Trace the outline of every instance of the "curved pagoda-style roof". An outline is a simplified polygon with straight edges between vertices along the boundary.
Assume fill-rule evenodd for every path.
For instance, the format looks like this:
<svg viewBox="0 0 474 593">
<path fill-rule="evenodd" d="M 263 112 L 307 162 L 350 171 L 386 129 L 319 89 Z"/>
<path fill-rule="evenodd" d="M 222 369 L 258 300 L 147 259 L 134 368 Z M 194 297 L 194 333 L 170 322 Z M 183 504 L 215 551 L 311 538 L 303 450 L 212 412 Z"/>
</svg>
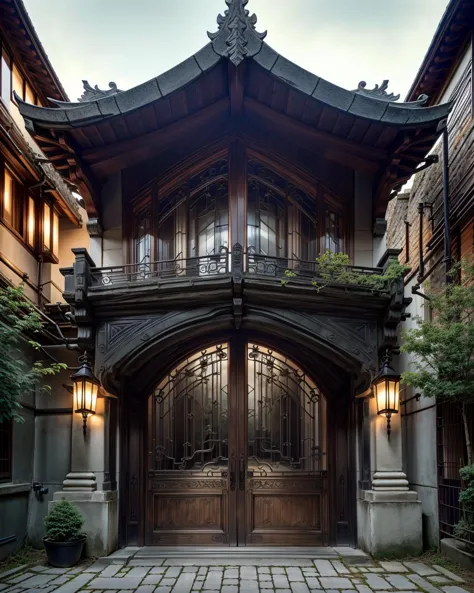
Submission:
<svg viewBox="0 0 474 593">
<path fill-rule="evenodd" d="M 413 102 L 397 103 L 398 98 L 387 93 L 387 81 L 371 90 L 362 82 L 354 92 L 343 89 L 301 68 L 277 53 L 264 40 L 267 35 L 256 30 L 257 18 L 245 8 L 249 0 L 225 0 L 229 8 L 217 18 L 218 30 L 209 34 L 210 42 L 198 52 L 171 70 L 129 90 L 121 91 L 111 82 L 109 90 L 103 91 L 84 82 L 86 91 L 76 104 L 54 100 L 55 108 L 45 108 L 25 103 L 16 97 L 28 129 L 42 147 L 49 152 L 58 169 L 79 187 L 90 207 L 96 198 L 94 185 L 120 166 L 120 158 L 127 154 L 127 164 L 133 164 L 169 147 L 171 137 L 178 139 L 177 122 L 188 121 L 191 130 L 211 122 L 221 122 L 230 117 L 242 123 L 242 115 L 256 118 L 278 128 L 287 137 L 292 131 L 304 137 L 307 149 L 320 145 L 316 152 L 340 152 L 351 156 L 354 163 L 367 159 L 372 170 L 378 174 L 378 192 L 384 195 L 380 210 L 382 214 L 390 191 L 404 183 L 425 160 L 425 156 L 436 139 L 439 122 L 447 117 L 451 104 L 423 107 L 428 97 L 422 96 Z"/>
</svg>

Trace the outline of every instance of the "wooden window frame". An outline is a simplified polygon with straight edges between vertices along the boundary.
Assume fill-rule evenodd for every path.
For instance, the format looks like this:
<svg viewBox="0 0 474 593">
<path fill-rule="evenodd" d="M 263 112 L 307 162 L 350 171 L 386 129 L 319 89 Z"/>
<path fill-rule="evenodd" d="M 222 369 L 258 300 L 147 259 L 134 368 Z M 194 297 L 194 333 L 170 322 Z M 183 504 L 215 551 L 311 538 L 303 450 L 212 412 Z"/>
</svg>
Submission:
<svg viewBox="0 0 474 593">
<path fill-rule="evenodd" d="M 6 461 L 7 465 L 7 471 L 0 472 L 0 482 L 9 482 L 12 480 L 13 458 L 13 420 L 1 422 L 0 425 L 0 453 L 5 446 L 8 452 L 8 457 L 1 461 Z"/>
<path fill-rule="evenodd" d="M 19 179 L 11 168 L 4 162 L 0 164 L 0 222 L 22 245 L 26 249 L 36 257 L 41 257 L 45 263 L 59 263 L 59 244 L 60 240 L 59 236 L 60 214 L 52 199 L 46 198 L 39 198 L 32 193 Z M 18 188 L 21 188 L 21 201 L 22 205 L 21 224 L 21 233 L 16 229 L 14 225 L 7 221 L 4 216 L 4 198 L 5 176 L 6 170 L 13 179 Z M 50 209 L 50 226 L 49 248 L 44 248 L 44 204 L 47 204 Z M 32 245 L 29 241 L 29 204 L 30 198 L 33 200 L 35 212 L 34 213 L 34 225 L 33 240 Z M 12 204 L 14 204 L 18 194 L 14 192 L 12 198 Z M 55 228 L 57 228 L 57 237 L 55 234 Z M 54 224 L 57 218 L 57 225 Z"/>
<path fill-rule="evenodd" d="M 25 237 L 26 221 L 25 210 L 27 206 L 27 202 L 26 198 L 27 192 L 26 188 L 16 175 L 14 171 L 3 162 L 1 169 L 1 208 L 0 217 L 2 222 L 10 231 L 18 239 L 27 245 L 27 242 Z M 4 215 L 4 194 L 6 171 L 13 180 L 12 207 L 12 222 L 7 221 Z M 20 200 L 22 210 L 21 215 L 21 230 L 17 229 L 14 224 L 14 211 L 15 203 L 18 203 L 18 200 Z"/>
<path fill-rule="evenodd" d="M 208 150 L 198 155 L 194 155 L 185 161 L 176 164 L 165 172 L 162 177 L 150 181 L 128 199 L 124 195 L 123 226 L 126 239 L 124 243 L 124 257 L 129 264 L 135 264 L 135 216 L 149 203 L 152 211 L 151 236 L 151 255 L 157 261 L 158 230 L 157 225 L 156 204 L 159 199 L 165 198 L 180 188 L 187 192 L 187 181 L 194 175 L 221 159 L 230 159 L 229 143 L 216 150 Z M 270 169 L 286 180 L 287 185 L 292 185 L 315 200 L 315 214 L 317 222 L 318 245 L 320 256 L 325 252 L 326 228 L 326 209 L 334 212 L 339 219 L 340 247 L 352 260 L 353 256 L 353 210 L 348 199 L 340 196 L 326 186 L 312 174 L 303 169 L 299 170 L 289 161 L 278 155 L 268 152 L 264 154 L 250 143 L 247 147 L 247 166 L 250 159 Z M 284 199 L 288 200 L 285 190 L 279 190 Z M 248 168 L 245 172 L 246 183 L 248 183 Z M 231 208 L 229 201 L 229 213 Z"/>
<path fill-rule="evenodd" d="M 39 96 L 35 88 L 25 71 L 21 59 L 17 59 L 14 54 L 14 53 L 4 41 L 3 39 L 0 39 L 0 59 L 4 52 L 8 56 L 10 64 L 10 93 L 9 102 L 11 102 L 15 105 L 17 105 L 13 93 L 14 90 L 13 85 L 13 71 L 15 67 L 17 69 L 22 79 L 22 90 L 21 97 L 24 102 L 26 99 L 26 88 L 28 84 L 34 99 L 33 104 L 36 105 L 42 104 Z M 1 80 L 1 69 L 0 71 L 0 99 L 4 104 L 7 109 L 9 109 L 9 103 L 8 105 L 2 95 Z"/>
<path fill-rule="evenodd" d="M 37 218 L 38 222 L 37 237 L 37 249 L 39 254 L 45 263 L 59 263 L 59 213 L 52 200 L 45 199 L 37 201 Z M 45 238 L 45 207 L 49 207 L 49 245 L 46 247 Z M 57 243 L 58 253 L 55 253 L 54 249 L 55 245 L 55 217 L 57 217 Z"/>
<path fill-rule="evenodd" d="M 12 91 L 12 81 L 13 59 L 12 54 L 8 47 L 1 40 L 0 45 L 0 100 L 8 111 L 9 107 L 9 103 L 11 99 Z M 10 80 L 9 91 L 9 98 L 8 102 L 3 96 L 3 73 L 1 67 L 1 60 L 4 54 L 8 57 L 9 65 L 9 76 Z"/>
</svg>

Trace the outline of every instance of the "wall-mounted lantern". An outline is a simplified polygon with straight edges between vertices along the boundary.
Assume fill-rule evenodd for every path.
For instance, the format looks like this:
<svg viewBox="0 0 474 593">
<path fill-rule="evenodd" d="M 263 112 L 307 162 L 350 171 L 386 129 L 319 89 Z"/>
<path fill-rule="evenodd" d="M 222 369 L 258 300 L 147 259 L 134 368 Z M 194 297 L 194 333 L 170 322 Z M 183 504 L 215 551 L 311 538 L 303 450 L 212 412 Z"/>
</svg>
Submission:
<svg viewBox="0 0 474 593">
<path fill-rule="evenodd" d="M 88 417 L 95 414 L 96 410 L 97 399 L 100 383 L 96 376 L 95 376 L 89 363 L 89 357 L 87 352 L 78 359 L 82 366 L 79 369 L 71 378 L 73 382 L 74 410 L 77 414 L 82 414 L 83 420 L 83 432 L 85 436 L 87 432 L 87 421 Z"/>
<path fill-rule="evenodd" d="M 387 434 L 390 438 L 391 428 L 391 415 L 399 412 L 399 395 L 400 377 L 390 365 L 390 356 L 388 350 L 382 360 L 382 366 L 380 371 L 373 382 L 373 389 L 377 405 L 377 415 L 386 415 L 387 423 Z"/>
</svg>

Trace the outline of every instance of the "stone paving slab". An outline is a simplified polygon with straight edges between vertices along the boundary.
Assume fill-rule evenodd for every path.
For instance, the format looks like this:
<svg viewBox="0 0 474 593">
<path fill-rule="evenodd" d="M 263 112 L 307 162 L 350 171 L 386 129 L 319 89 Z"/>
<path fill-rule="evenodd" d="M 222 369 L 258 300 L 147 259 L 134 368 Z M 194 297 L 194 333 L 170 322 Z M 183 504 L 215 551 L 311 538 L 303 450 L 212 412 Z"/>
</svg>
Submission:
<svg viewBox="0 0 474 593">
<path fill-rule="evenodd" d="M 57 569 L 50 567 L 25 567 L 0 575 L 0 593 L 317 593 L 468 593 L 460 585 L 462 578 L 438 565 L 431 566 L 421 562 L 369 562 L 362 566 L 348 562 L 344 558 L 332 559 L 317 558 L 311 559 L 276 556 L 251 558 L 243 554 L 236 558 L 213 556 L 211 560 L 200 554 L 195 557 L 181 558 L 175 557 L 154 559 L 150 552 L 139 559 L 133 550 L 128 550 L 119 563 L 120 555 L 116 555 L 114 563 L 97 562 L 89 566 L 81 566 L 70 569 Z"/>
</svg>

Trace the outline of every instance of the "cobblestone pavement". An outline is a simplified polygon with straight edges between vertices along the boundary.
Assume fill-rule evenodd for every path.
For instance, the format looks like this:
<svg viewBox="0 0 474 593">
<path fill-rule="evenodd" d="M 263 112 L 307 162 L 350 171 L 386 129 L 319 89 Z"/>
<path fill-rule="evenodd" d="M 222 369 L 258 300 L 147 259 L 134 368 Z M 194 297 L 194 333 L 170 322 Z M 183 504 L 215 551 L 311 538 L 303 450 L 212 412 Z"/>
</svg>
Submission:
<svg viewBox="0 0 474 593">
<path fill-rule="evenodd" d="M 22 567 L 0 574 L 0 593 L 75 593 L 82 591 L 89 593 L 190 593 L 198 592 L 213 593 L 312 593 L 325 591 L 329 593 L 395 593 L 419 591 L 425 593 L 468 593 L 462 587 L 463 579 L 442 567 L 418 562 L 383 562 L 357 566 L 347 566 L 340 560 L 309 560 L 299 559 L 282 561 L 268 559 L 250 560 L 242 565 L 211 565 L 209 560 L 197 559 L 132 559 L 128 563 L 105 565 L 99 561 L 94 564 L 67 569 L 53 568 L 46 566 Z"/>
</svg>

